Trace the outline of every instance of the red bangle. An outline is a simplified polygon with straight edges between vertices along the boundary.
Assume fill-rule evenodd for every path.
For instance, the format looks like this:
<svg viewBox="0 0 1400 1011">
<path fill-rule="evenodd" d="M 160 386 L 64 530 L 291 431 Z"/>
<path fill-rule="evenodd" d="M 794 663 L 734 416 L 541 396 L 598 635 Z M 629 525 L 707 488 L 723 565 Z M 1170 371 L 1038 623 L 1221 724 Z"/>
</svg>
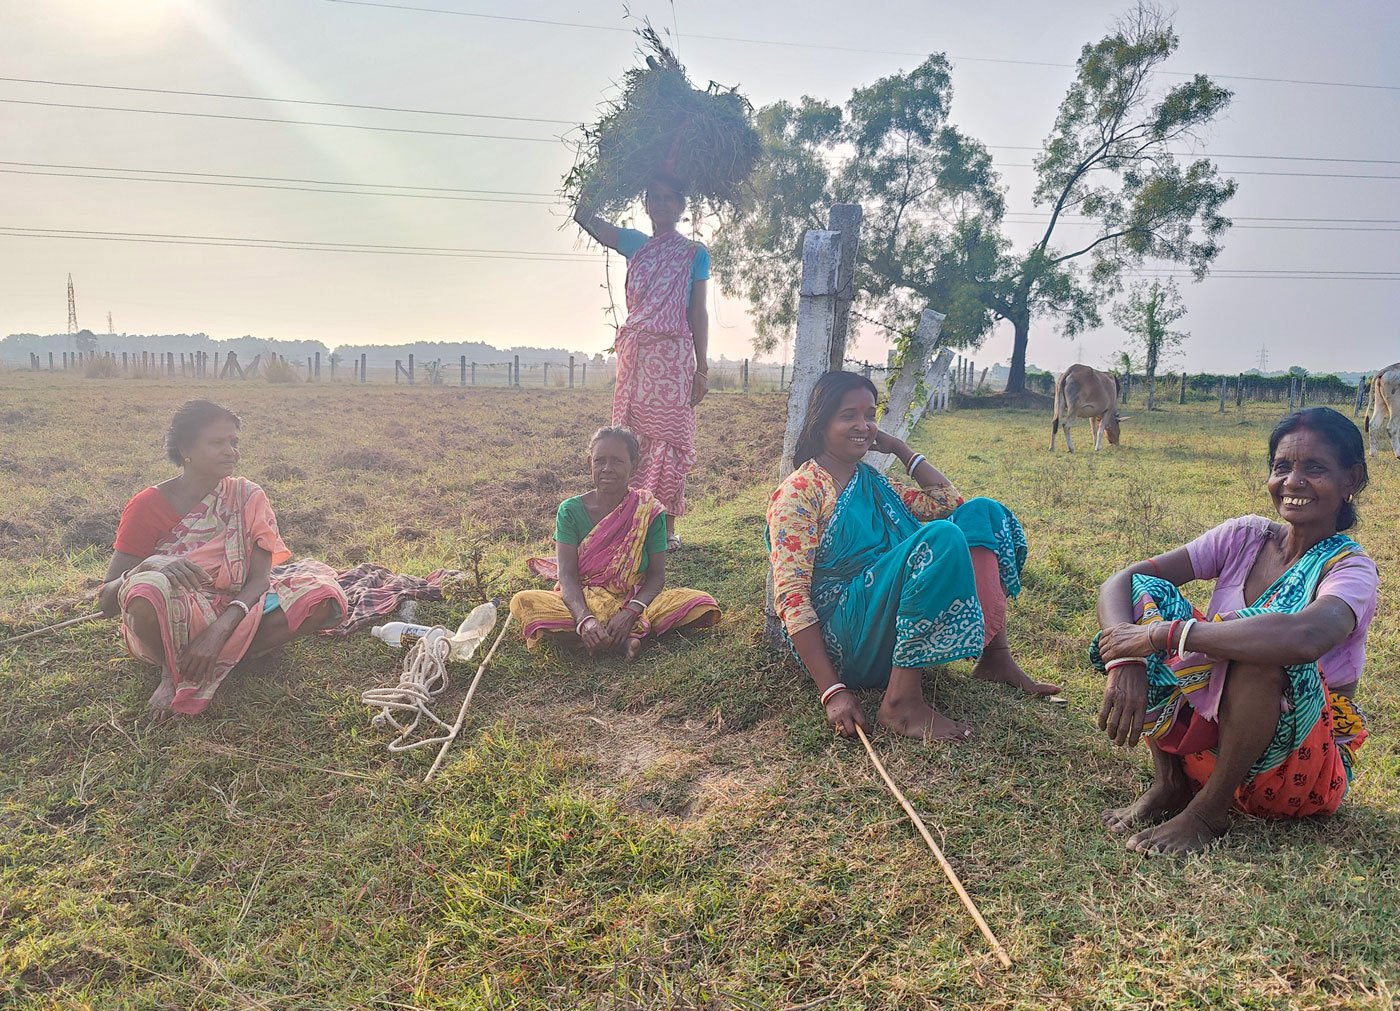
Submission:
<svg viewBox="0 0 1400 1011">
<path fill-rule="evenodd" d="M 1172 642 L 1181 623 L 1180 619 L 1174 620 L 1170 623 L 1164 651 L 1170 655 L 1174 650 L 1172 646 Z"/>
<path fill-rule="evenodd" d="M 824 708 L 831 698 L 844 691 L 849 691 L 848 687 L 842 682 L 836 682 L 825 690 L 821 696 L 821 704 Z"/>
<path fill-rule="evenodd" d="M 1158 578 L 1163 578 L 1160 568 L 1154 558 L 1148 557 L 1150 558 L 1145 559 L 1146 563 L 1150 565 Z"/>
</svg>

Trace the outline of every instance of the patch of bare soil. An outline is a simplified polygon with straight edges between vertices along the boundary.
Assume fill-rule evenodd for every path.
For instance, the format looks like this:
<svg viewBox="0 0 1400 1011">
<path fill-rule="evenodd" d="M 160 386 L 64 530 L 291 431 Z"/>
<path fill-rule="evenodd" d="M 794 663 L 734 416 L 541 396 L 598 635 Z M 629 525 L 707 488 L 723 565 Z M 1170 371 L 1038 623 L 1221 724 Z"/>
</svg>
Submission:
<svg viewBox="0 0 1400 1011">
<path fill-rule="evenodd" d="M 634 713 L 598 707 L 587 701 L 544 703 L 529 707 L 535 718 L 558 731 L 561 750 L 584 758 L 597 773 L 600 787 L 619 792 L 625 808 L 683 823 L 700 821 L 747 807 L 774 782 L 775 757 L 784 733 L 776 721 L 764 722 L 742 731 L 728 731 L 707 720 L 684 719 L 656 708 Z"/>
</svg>

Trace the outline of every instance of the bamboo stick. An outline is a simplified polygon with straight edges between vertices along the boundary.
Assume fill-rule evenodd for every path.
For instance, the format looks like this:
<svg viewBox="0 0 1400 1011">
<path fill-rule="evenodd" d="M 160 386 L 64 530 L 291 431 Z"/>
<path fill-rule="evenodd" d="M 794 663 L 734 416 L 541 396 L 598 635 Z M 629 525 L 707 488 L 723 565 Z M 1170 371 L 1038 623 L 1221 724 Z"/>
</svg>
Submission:
<svg viewBox="0 0 1400 1011">
<path fill-rule="evenodd" d="M 461 728 L 468 708 L 475 692 L 486 670 L 510 625 L 514 615 L 508 612 L 506 620 L 490 650 L 488 651 L 471 683 L 461 704 L 457 718 L 448 737 L 443 743 L 433 764 L 425 777 L 424 782 L 428 782 L 435 775 Z"/>
<path fill-rule="evenodd" d="M 0 643 L 0 647 L 6 646 L 83 623 L 99 619 L 105 617 L 104 612 L 98 611 L 93 613 L 70 619 L 48 626 L 42 627 L 5 640 Z"/>
<path fill-rule="evenodd" d="M 1002 944 L 993 933 L 951 866 L 934 840 L 920 817 L 888 773 L 877 756 L 863 728 L 857 725 L 856 729 L 870 759 L 889 789 L 899 802 L 933 853 L 963 904 L 982 933 L 992 947 L 994 953 L 1004 967 L 1011 968 L 1012 961 Z"/>
</svg>

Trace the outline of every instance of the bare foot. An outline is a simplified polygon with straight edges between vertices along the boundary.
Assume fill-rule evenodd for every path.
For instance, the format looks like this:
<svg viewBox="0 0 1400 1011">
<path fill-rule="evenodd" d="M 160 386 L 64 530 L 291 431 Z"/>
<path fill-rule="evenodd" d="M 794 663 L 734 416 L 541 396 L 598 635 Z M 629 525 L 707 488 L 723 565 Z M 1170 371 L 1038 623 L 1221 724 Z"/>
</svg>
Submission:
<svg viewBox="0 0 1400 1011">
<path fill-rule="evenodd" d="M 1133 803 L 1125 807 L 1105 809 L 1101 816 L 1106 827 L 1116 835 L 1125 835 L 1144 826 L 1155 825 L 1182 812 L 1190 801 L 1193 794 L 1188 784 L 1184 780 L 1165 782 L 1154 781 L 1147 791 Z"/>
<path fill-rule="evenodd" d="M 1060 686 L 1050 683 L 1036 681 L 1029 677 L 1016 662 L 1009 648 L 991 645 L 981 654 L 972 672 L 974 678 L 1005 684 L 1018 688 L 1026 694 L 1039 697 L 1057 695 L 1061 692 Z"/>
<path fill-rule="evenodd" d="M 163 677 L 156 689 L 150 697 L 147 704 L 148 713 L 153 723 L 160 723 L 174 715 L 170 707 L 175 695 L 175 686 L 171 681 Z"/>
<path fill-rule="evenodd" d="M 1173 855 L 1180 856 L 1202 851 L 1226 834 L 1229 826 L 1227 813 L 1222 823 L 1217 825 L 1188 807 L 1161 825 L 1138 832 L 1127 841 L 1126 846 L 1129 850 L 1148 855 Z"/>
<path fill-rule="evenodd" d="M 634 662 L 638 657 L 643 645 L 643 641 L 641 637 L 635 636 L 629 636 L 625 648 L 625 657 L 628 662 Z"/>
<path fill-rule="evenodd" d="M 887 693 L 877 715 L 877 723 L 886 729 L 910 738 L 926 742 L 941 741 L 955 743 L 965 742 L 973 735 L 970 726 L 947 718 L 920 698 L 906 702 L 892 702 Z"/>
</svg>

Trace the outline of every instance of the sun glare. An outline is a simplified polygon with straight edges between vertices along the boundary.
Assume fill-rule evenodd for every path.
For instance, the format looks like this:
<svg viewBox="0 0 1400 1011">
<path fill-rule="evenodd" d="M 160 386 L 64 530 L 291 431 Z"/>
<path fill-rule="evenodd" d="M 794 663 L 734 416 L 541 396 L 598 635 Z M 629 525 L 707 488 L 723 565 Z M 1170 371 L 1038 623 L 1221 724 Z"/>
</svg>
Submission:
<svg viewBox="0 0 1400 1011">
<path fill-rule="evenodd" d="M 68 16 L 94 35 L 127 42 L 138 42 L 158 36 L 172 28 L 178 21 L 190 0 L 67 0 L 62 0 L 62 6 Z"/>
</svg>

